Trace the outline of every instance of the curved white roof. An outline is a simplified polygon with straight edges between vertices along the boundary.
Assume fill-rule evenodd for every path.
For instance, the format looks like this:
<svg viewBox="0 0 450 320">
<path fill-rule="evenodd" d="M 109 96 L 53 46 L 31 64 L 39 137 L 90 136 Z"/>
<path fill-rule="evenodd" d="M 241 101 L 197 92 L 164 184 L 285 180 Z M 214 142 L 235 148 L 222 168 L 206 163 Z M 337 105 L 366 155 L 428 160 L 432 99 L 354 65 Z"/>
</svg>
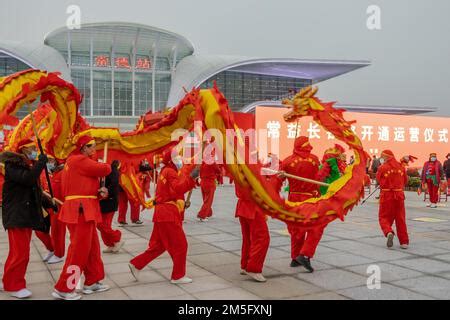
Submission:
<svg viewBox="0 0 450 320">
<path fill-rule="evenodd" d="M 183 97 L 184 93 L 183 87 L 189 90 L 200 85 L 209 78 L 225 70 L 247 73 L 286 77 L 304 79 L 310 79 L 315 83 L 370 65 L 370 61 L 347 61 L 325 60 L 316 60 L 281 58 L 253 58 L 238 56 L 219 56 L 221 55 L 207 56 L 191 55 L 180 61 L 176 68 L 176 72 L 172 81 L 172 85 L 168 101 L 169 106 L 175 105 Z"/>
<path fill-rule="evenodd" d="M 58 51 L 41 43 L 29 43 L 9 41 L 0 41 L 0 51 L 21 61 L 33 68 L 52 72 L 56 71 L 61 72 L 61 77 L 67 81 L 71 81 L 70 73 L 65 60 Z"/>
<path fill-rule="evenodd" d="M 165 30 L 141 24 L 122 22 L 102 22 L 100 23 L 94 23 L 82 24 L 80 29 L 69 29 L 66 27 L 62 27 L 55 30 L 46 35 L 44 42 L 59 51 L 67 51 L 69 33 L 71 41 L 71 50 L 89 52 L 89 46 L 91 38 L 95 46 L 94 50 L 99 51 L 109 52 L 113 43 L 116 52 L 130 53 L 134 46 L 137 54 L 147 54 L 154 49 L 156 43 L 158 47 L 158 56 L 167 56 L 172 55 L 175 47 L 178 60 L 190 55 L 194 52 L 194 48 L 191 42 L 184 37 L 175 33 Z"/>
</svg>

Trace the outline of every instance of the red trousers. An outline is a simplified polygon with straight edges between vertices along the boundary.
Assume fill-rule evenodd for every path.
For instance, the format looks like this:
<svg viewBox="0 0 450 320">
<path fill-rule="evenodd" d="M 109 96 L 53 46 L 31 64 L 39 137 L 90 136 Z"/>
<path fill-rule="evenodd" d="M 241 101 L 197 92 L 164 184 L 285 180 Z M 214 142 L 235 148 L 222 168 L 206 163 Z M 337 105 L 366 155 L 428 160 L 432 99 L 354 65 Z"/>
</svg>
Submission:
<svg viewBox="0 0 450 320">
<path fill-rule="evenodd" d="M 385 236 L 390 232 L 394 233 L 392 226 L 394 222 L 396 226 L 397 234 L 400 244 L 409 244 L 409 240 L 406 223 L 405 212 L 404 200 L 397 200 L 394 199 L 390 200 L 385 200 L 380 202 L 379 211 L 379 222 L 382 230 Z"/>
<path fill-rule="evenodd" d="M 171 279 L 176 280 L 185 276 L 186 270 L 186 262 L 188 245 L 184 231 L 180 222 L 154 222 L 153 230 L 150 239 L 148 249 L 141 254 L 132 259 L 130 262 L 139 270 L 143 269 L 148 264 L 167 250 L 173 261 L 173 267 Z"/>
<path fill-rule="evenodd" d="M 54 249 L 51 237 L 49 233 L 45 233 L 40 231 L 35 231 L 35 234 L 38 239 L 42 242 L 48 251 L 53 252 L 54 252 Z"/>
<path fill-rule="evenodd" d="M 9 253 L 4 266 L 3 282 L 4 290 L 7 291 L 17 291 L 26 288 L 26 283 L 25 276 L 29 260 L 30 250 L 30 245 L 32 234 L 32 229 L 28 228 L 12 228 L 7 230 L 9 243 Z"/>
<path fill-rule="evenodd" d="M 288 230 L 291 236 L 291 258 L 294 259 L 300 255 L 306 256 L 310 258 L 313 258 L 317 247 L 322 237 L 325 226 L 312 229 L 307 231 L 301 230 L 299 228 L 288 225 Z"/>
<path fill-rule="evenodd" d="M 56 256 L 60 258 L 64 257 L 65 253 L 65 246 L 66 228 L 66 224 L 60 221 L 57 214 L 50 213 L 51 221 L 51 225 L 50 232 L 54 254 Z"/>
<path fill-rule="evenodd" d="M 201 183 L 201 193 L 202 191 L 203 204 L 198 213 L 198 217 L 203 219 L 212 216 L 212 207 L 216 186 L 215 182 L 211 183 L 209 182 L 207 183 Z"/>
<path fill-rule="evenodd" d="M 83 272 L 85 276 L 85 285 L 88 286 L 100 281 L 105 277 L 103 262 L 101 258 L 100 247 L 95 221 L 85 221 L 84 216 L 80 215 L 79 219 L 77 224 L 67 224 L 70 234 L 70 244 L 68 250 L 67 258 L 59 279 L 54 288 L 61 292 L 74 292 L 80 277 Z"/>
<path fill-rule="evenodd" d="M 317 247 L 322 237 L 325 227 L 326 226 L 320 227 L 306 231 L 300 229 L 289 225 L 287 227 L 291 237 L 291 257 L 293 260 L 300 255 L 306 256 L 310 258 L 313 258 Z M 289 201 L 297 202 L 301 202 L 306 200 L 312 197 L 312 195 L 304 194 L 289 194 Z"/>
<path fill-rule="evenodd" d="M 122 223 L 126 222 L 126 215 L 128 208 L 128 203 L 130 203 L 131 217 L 131 221 L 134 222 L 139 220 L 140 218 L 140 204 L 129 200 L 125 192 L 120 192 L 119 195 L 119 210 L 118 223 Z"/>
<path fill-rule="evenodd" d="M 263 268 L 264 262 L 269 246 L 270 238 L 267 223 L 263 214 L 257 212 L 254 219 L 250 219 L 242 217 L 238 217 L 241 225 L 242 237 L 241 265 L 241 269 L 254 273 L 261 273 Z"/>
<path fill-rule="evenodd" d="M 428 191 L 430 199 L 430 202 L 435 204 L 438 202 L 439 198 L 438 192 L 439 188 L 439 186 L 435 186 L 432 181 L 431 179 L 427 179 L 427 183 Z"/>
<path fill-rule="evenodd" d="M 65 245 L 66 227 L 65 223 L 61 222 L 58 218 L 57 214 L 54 214 L 52 210 L 49 211 L 51 222 L 50 234 L 38 231 L 35 231 L 37 238 L 43 243 L 47 250 L 54 253 L 54 255 L 60 258 L 64 257 L 65 251 Z"/>
<path fill-rule="evenodd" d="M 106 246 L 111 247 L 115 245 L 113 244 L 120 242 L 121 238 L 121 232 L 118 230 L 113 230 L 112 227 L 112 221 L 114 216 L 114 212 L 109 212 L 111 213 L 102 214 L 102 221 L 101 223 L 97 225 L 97 228 L 100 232 L 103 242 Z"/>
</svg>

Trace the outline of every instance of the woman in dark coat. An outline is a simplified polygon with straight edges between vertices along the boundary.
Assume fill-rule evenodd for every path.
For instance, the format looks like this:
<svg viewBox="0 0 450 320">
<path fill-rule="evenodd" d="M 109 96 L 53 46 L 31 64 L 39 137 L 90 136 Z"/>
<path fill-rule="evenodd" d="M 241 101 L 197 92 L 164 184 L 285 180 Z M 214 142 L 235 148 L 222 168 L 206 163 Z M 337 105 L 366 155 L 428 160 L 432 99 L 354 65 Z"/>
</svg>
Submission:
<svg viewBox="0 0 450 320">
<path fill-rule="evenodd" d="M 4 266 L 3 283 L 4 290 L 10 292 L 13 297 L 24 298 L 31 296 L 31 292 L 26 287 L 25 275 L 29 259 L 32 230 L 47 232 L 49 231 L 49 219 L 44 217 L 44 212 L 42 208 L 57 208 L 49 199 L 43 196 L 39 181 L 40 174 L 46 165 L 48 159 L 46 155 L 41 154 L 34 165 L 30 165 L 32 159 L 36 159 L 36 148 L 31 142 L 27 145 L 18 146 L 22 153 L 8 152 L 8 151 L 0 153 L 0 162 L 4 163 L 5 167 L 5 179 L 3 187 L 3 197 L 2 218 L 3 226 L 8 231 L 9 245 L 9 254 Z"/>
<path fill-rule="evenodd" d="M 105 186 L 108 190 L 108 194 L 107 198 L 100 201 L 100 206 L 102 214 L 102 222 L 96 226 L 100 232 L 102 240 L 107 247 L 103 252 L 106 253 L 116 253 L 120 250 L 124 243 L 121 239 L 121 231 L 112 229 L 112 222 L 114 214 L 118 208 L 119 186 L 119 172 L 120 162 L 117 160 L 113 160 L 111 164 L 112 171 L 105 179 Z"/>
</svg>

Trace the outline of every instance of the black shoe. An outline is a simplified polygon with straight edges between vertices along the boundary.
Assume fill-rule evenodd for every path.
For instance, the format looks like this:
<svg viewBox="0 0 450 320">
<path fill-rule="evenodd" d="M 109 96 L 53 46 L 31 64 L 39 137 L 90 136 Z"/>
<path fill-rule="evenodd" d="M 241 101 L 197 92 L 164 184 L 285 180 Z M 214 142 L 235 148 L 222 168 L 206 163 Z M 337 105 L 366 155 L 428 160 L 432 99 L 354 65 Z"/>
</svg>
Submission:
<svg viewBox="0 0 450 320">
<path fill-rule="evenodd" d="M 128 225 L 128 223 L 126 222 L 119 222 L 120 225 L 125 226 L 123 225 Z"/>
<path fill-rule="evenodd" d="M 297 267 L 301 265 L 299 264 L 295 259 L 291 261 L 290 266 L 291 267 Z"/>
<path fill-rule="evenodd" d="M 307 257 L 300 255 L 295 259 L 298 263 L 304 267 L 305 267 L 311 274 L 314 270 L 311 265 L 309 256 Z"/>
</svg>

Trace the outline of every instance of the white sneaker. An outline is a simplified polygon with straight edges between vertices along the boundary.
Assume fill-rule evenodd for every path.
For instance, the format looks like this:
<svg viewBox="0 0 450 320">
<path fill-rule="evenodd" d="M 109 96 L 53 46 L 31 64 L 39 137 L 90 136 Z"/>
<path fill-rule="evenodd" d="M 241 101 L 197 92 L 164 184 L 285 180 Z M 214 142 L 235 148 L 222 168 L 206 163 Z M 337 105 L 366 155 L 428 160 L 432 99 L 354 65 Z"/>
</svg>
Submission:
<svg viewBox="0 0 450 320">
<path fill-rule="evenodd" d="M 437 205 L 433 203 L 433 204 L 430 205 L 430 208 L 437 208 Z"/>
<path fill-rule="evenodd" d="M 136 268 L 133 264 L 129 263 L 128 265 L 131 273 L 137 282 L 138 280 L 139 282 L 139 276 L 140 270 Z"/>
<path fill-rule="evenodd" d="M 49 259 L 48 259 L 47 263 L 50 264 L 54 264 L 59 263 L 64 261 L 64 257 L 58 257 L 55 255 L 54 255 Z"/>
<path fill-rule="evenodd" d="M 208 218 L 199 218 L 197 219 L 201 222 L 207 222 L 208 220 Z"/>
<path fill-rule="evenodd" d="M 404 249 L 408 249 L 408 244 L 404 244 L 400 245 L 401 248 Z"/>
<path fill-rule="evenodd" d="M 90 286 L 83 286 L 82 292 L 84 293 L 82 294 L 90 294 L 104 292 L 109 290 L 111 288 L 107 285 L 105 285 L 99 282 L 96 283 Z"/>
<path fill-rule="evenodd" d="M 248 275 L 258 282 L 264 282 L 268 281 L 266 279 L 262 274 L 263 273 L 255 273 L 247 272 Z"/>
<path fill-rule="evenodd" d="M 171 282 L 173 284 L 184 284 L 191 283 L 193 280 L 190 278 L 185 276 L 181 278 L 176 280 L 172 279 Z"/>
<path fill-rule="evenodd" d="M 47 262 L 54 254 L 54 252 L 49 251 L 45 257 L 44 256 L 43 262 Z"/>
<path fill-rule="evenodd" d="M 64 293 L 66 292 L 61 292 L 57 290 L 55 290 L 52 294 L 53 297 L 57 299 L 64 300 L 78 300 L 82 298 L 82 296 L 74 291 L 75 292 Z"/>
<path fill-rule="evenodd" d="M 393 241 L 394 235 L 391 231 L 389 234 L 388 232 L 387 239 L 387 247 L 390 248 L 393 246 Z"/>
<path fill-rule="evenodd" d="M 240 274 L 242 275 L 246 275 L 247 274 L 246 270 L 242 269 L 241 268 Z"/>
<path fill-rule="evenodd" d="M 112 253 L 118 253 L 123 246 L 125 242 L 124 241 L 120 241 L 116 243 L 115 243 L 113 247 L 112 248 Z"/>
<path fill-rule="evenodd" d="M 29 298 L 32 294 L 32 292 L 25 288 L 15 292 L 11 292 L 11 296 L 16 298 L 21 299 Z"/>
<path fill-rule="evenodd" d="M 427 203 L 426 207 L 430 207 L 431 205 L 431 203 Z"/>
<path fill-rule="evenodd" d="M 105 253 L 113 253 L 113 251 L 114 247 L 108 247 L 101 252 Z"/>
</svg>

